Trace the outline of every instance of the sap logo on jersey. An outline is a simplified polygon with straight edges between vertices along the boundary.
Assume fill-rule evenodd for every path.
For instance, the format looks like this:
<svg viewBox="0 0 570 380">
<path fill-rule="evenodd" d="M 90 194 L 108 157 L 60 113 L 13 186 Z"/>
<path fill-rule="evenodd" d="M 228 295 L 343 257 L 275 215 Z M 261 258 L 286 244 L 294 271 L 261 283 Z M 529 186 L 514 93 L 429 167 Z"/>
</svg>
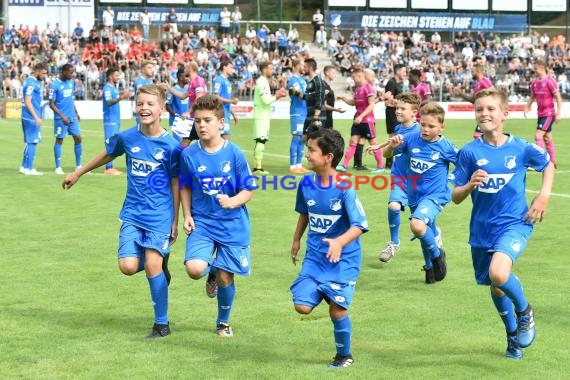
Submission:
<svg viewBox="0 0 570 380">
<path fill-rule="evenodd" d="M 514 173 L 507 174 L 489 174 L 487 180 L 482 183 L 479 187 L 479 191 L 485 193 L 496 193 L 500 191 L 510 181 L 514 175 Z"/>
<path fill-rule="evenodd" d="M 419 174 L 422 174 L 437 164 L 434 163 L 412 158 L 411 160 L 410 158 L 410 166 L 411 170 Z"/>
<path fill-rule="evenodd" d="M 146 177 L 158 167 L 161 163 L 151 162 L 147 161 L 138 159 L 132 159 L 131 169 L 131 173 L 135 176 L 142 177 Z"/>
<path fill-rule="evenodd" d="M 310 229 L 316 232 L 321 233 L 326 233 L 331 227 L 342 215 L 327 215 L 315 214 L 309 213 L 309 223 Z"/>
</svg>

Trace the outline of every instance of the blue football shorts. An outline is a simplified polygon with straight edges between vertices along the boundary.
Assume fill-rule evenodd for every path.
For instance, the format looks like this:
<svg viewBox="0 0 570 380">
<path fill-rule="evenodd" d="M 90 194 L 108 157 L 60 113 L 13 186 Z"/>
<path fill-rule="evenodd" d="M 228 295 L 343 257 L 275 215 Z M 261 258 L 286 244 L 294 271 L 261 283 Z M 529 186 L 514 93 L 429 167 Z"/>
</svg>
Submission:
<svg viewBox="0 0 570 380">
<path fill-rule="evenodd" d="M 305 117 L 303 116 L 291 116 L 290 121 L 290 131 L 292 135 L 302 136 L 304 127 Z"/>
<path fill-rule="evenodd" d="M 341 283 L 329 282 L 321 283 L 309 276 L 301 275 L 293 282 L 290 288 L 292 295 L 293 303 L 299 305 L 304 305 L 313 308 L 317 306 L 324 299 L 328 302 L 333 302 L 344 309 L 348 310 L 354 295 L 356 282 L 352 281 L 347 283 Z"/>
<path fill-rule="evenodd" d="M 145 249 L 152 249 L 158 251 L 163 257 L 168 255 L 170 251 L 170 235 L 146 230 L 127 222 L 123 222 L 120 229 L 119 238 L 118 258 L 133 257 L 143 258 L 145 253 Z"/>
<path fill-rule="evenodd" d="M 414 206 L 410 206 L 412 214 L 409 219 L 417 219 L 423 221 L 427 225 L 434 223 L 438 215 L 442 210 L 442 206 L 436 203 L 430 199 L 425 199 L 420 201 L 418 205 Z"/>
<path fill-rule="evenodd" d="M 199 227 L 187 236 L 186 249 L 184 263 L 189 260 L 201 260 L 216 268 L 221 269 L 230 273 L 246 276 L 250 274 L 251 267 L 250 246 L 235 246 L 225 245 L 216 241 L 206 233 L 200 233 L 205 229 Z"/>
<path fill-rule="evenodd" d="M 500 252 L 509 256 L 514 264 L 526 247 L 532 231 L 532 226 L 521 225 L 520 227 L 507 229 L 496 241 L 491 248 L 486 248 L 472 247 L 471 250 L 473 264 L 475 277 L 477 284 L 482 285 L 491 285 L 491 281 L 489 277 L 489 269 L 493 254 L 496 252 Z"/>
<path fill-rule="evenodd" d="M 24 143 L 41 143 L 41 129 L 39 125 L 33 120 L 22 119 L 22 124 L 24 139 Z"/>
<path fill-rule="evenodd" d="M 70 121 L 69 125 L 65 125 L 61 119 L 55 119 L 54 122 L 54 136 L 57 138 L 65 138 L 69 134 L 72 136 L 80 136 L 80 129 L 79 122 L 75 119 L 69 119 Z"/>
</svg>

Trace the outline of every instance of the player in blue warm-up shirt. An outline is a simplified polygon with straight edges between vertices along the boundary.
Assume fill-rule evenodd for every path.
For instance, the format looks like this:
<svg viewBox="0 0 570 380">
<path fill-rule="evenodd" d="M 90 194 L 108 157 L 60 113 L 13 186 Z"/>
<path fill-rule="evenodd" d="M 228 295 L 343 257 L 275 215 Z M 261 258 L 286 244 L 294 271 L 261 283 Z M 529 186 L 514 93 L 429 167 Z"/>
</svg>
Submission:
<svg viewBox="0 0 570 380">
<path fill-rule="evenodd" d="M 303 174 L 309 172 L 302 167 L 302 163 L 304 147 L 302 139 L 304 125 L 307 114 L 307 107 L 306 102 L 303 97 L 307 85 L 304 76 L 304 61 L 300 59 L 293 61 L 293 73 L 288 82 L 287 85 L 291 99 L 290 108 L 290 130 L 292 137 L 290 147 L 290 172 L 293 174 Z"/>
<path fill-rule="evenodd" d="M 404 135 L 396 135 L 390 139 L 390 144 L 384 151 L 384 157 L 391 157 L 395 154 L 405 153 L 409 158 L 406 186 L 406 191 L 411 211 L 410 228 L 415 237 L 420 240 L 425 263 L 423 268 L 425 272 L 425 283 L 431 284 L 444 279 L 447 272 L 445 252 L 436 242 L 437 229 L 435 223 L 438 215 L 450 200 L 451 190 L 448 185 L 448 176 L 449 164 L 456 162 L 457 148 L 440 134 L 444 127 L 444 120 L 445 110 L 434 101 L 421 107 L 421 123 L 420 132 Z"/>
<path fill-rule="evenodd" d="M 64 139 L 68 133 L 73 137 L 75 143 L 74 147 L 75 155 L 75 168 L 81 167 L 82 145 L 82 141 L 80 133 L 79 116 L 75 107 L 74 100 L 75 90 L 74 69 L 72 64 L 64 64 L 61 68 L 60 77 L 54 80 L 50 86 L 49 99 L 49 104 L 54 113 L 54 133 L 56 140 L 54 146 L 55 170 L 56 174 L 64 174 L 63 170 L 61 167 L 62 145 Z"/>
<path fill-rule="evenodd" d="M 220 64 L 220 74 L 215 77 L 213 84 L 213 93 L 217 95 L 219 100 L 223 103 L 224 109 L 224 126 L 221 133 L 224 138 L 229 139 L 231 134 L 230 127 L 230 118 L 233 116 L 235 123 L 239 123 L 237 117 L 231 108 L 232 104 L 237 104 L 239 100 L 238 98 L 232 98 L 232 86 L 228 78 L 234 73 L 233 63 L 230 61 L 225 61 Z"/>
<path fill-rule="evenodd" d="M 189 110 L 189 100 L 188 96 L 183 99 L 176 97 L 172 92 L 168 92 L 167 100 L 166 105 L 166 109 L 169 113 L 169 126 L 172 128 L 175 118 L 187 113 Z M 183 69 L 176 73 L 177 80 L 177 84 L 171 88 L 181 93 L 187 93 L 188 89 L 188 81 L 189 79 Z M 172 134 L 179 142 L 182 141 L 182 137 L 175 133 Z"/>
<path fill-rule="evenodd" d="M 194 126 L 200 139 L 183 151 L 181 158 L 181 198 L 184 214 L 184 230 L 189 234 L 186 244 L 185 266 L 190 278 L 199 279 L 208 274 L 206 285 L 207 295 L 212 298 L 217 296 L 218 306 L 218 314 L 216 324 L 216 334 L 222 337 L 230 337 L 234 335 L 229 321 L 235 293 L 234 274 L 249 276 L 251 267 L 250 248 L 250 224 L 249 217 L 245 204 L 249 201 L 256 186 L 244 154 L 237 146 L 220 135 L 220 130 L 224 124 L 224 112 L 222 104 L 216 95 L 206 95 L 197 99 L 192 106 L 195 122 Z"/>
<path fill-rule="evenodd" d="M 119 237 L 118 259 L 121 272 L 127 275 L 132 275 L 144 270 L 149 284 L 154 310 L 154 324 L 148 338 L 157 338 L 170 335 L 168 315 L 168 286 L 170 275 L 167 265 L 171 245 L 177 239 L 179 200 L 179 163 L 181 147 L 178 143 L 159 123 L 166 99 L 166 92 L 155 84 L 140 87 L 136 101 L 136 110 L 140 121 L 139 125 L 113 135 L 106 140 L 106 149 L 82 167 L 66 177 L 62 186 L 67 189 L 74 185 L 82 175 L 124 154 L 126 158 L 127 176 L 127 188 L 125 200 L 120 214 L 121 226 Z"/>
<path fill-rule="evenodd" d="M 325 299 L 329 306 L 329 314 L 333 323 L 336 354 L 330 366 L 338 368 L 350 366 L 353 362 L 351 351 L 351 322 L 348 315 L 348 310 L 352 300 L 362 260 L 362 253 L 359 236 L 368 230 L 368 224 L 363 207 L 354 190 L 337 182 L 337 173 L 335 169 L 341 158 L 344 150 L 344 142 L 339 132 L 334 130 L 320 129 L 308 135 L 307 158 L 309 167 L 314 173 L 305 175 L 299 184 L 295 209 L 299 215 L 291 249 L 292 262 L 296 265 L 301 239 L 308 227 L 307 246 L 301 270 L 297 278 L 291 286 L 292 297 L 296 311 L 302 314 L 308 314 Z"/>
<path fill-rule="evenodd" d="M 507 337 L 506 357 L 517 360 L 523 357 L 522 349 L 531 345 L 536 336 L 533 310 L 526 298 L 520 281 L 512 272 L 512 267 L 525 249 L 535 223 L 542 221 L 551 192 L 554 179 L 554 166 L 545 151 L 536 145 L 503 132 L 503 124 L 508 115 L 508 105 L 506 94 L 499 90 L 491 89 L 477 93 L 474 99 L 476 120 L 483 135 L 461 148 L 453 175 L 454 189 L 452 193 L 453 201 L 458 204 L 470 195 L 473 203 L 469 239 L 476 281 L 480 285 L 490 286 L 492 300 L 505 326 Z M 526 181 L 527 167 L 543 173 L 542 187 L 528 208 L 526 201 Z"/>
<path fill-rule="evenodd" d="M 47 74 L 47 65 L 40 63 L 34 66 L 33 74 L 28 77 L 24 83 L 23 87 L 22 112 L 21 118 L 24 137 L 24 141 L 26 144 L 23 154 L 22 163 L 19 172 L 25 175 L 42 175 L 43 173 L 39 172 L 33 167 L 36 153 L 36 147 L 41 141 L 41 137 L 42 115 L 41 111 L 42 89 L 42 82 Z"/>
</svg>

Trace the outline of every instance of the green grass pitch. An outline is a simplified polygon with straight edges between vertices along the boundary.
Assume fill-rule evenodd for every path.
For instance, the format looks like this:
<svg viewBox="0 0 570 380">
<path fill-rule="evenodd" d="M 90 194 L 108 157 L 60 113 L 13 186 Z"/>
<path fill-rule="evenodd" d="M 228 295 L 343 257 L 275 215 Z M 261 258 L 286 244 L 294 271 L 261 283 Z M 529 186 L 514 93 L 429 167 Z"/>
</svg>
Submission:
<svg viewBox="0 0 570 380">
<path fill-rule="evenodd" d="M 289 252 L 297 215 L 294 211 L 295 191 L 258 190 L 248 205 L 252 221 L 252 276 L 236 279 L 237 291 L 232 318 L 235 337 L 226 341 L 215 336 L 216 301 L 206 298 L 203 281 L 191 281 L 186 275 L 182 264 L 185 240 L 183 234 L 173 248 L 171 263 L 170 311 L 172 336 L 154 342 L 143 339 L 152 326 L 153 313 L 145 274 L 129 277 L 120 274 L 116 262 L 118 215 L 124 197 L 125 177 L 104 177 L 101 170 L 86 176 L 70 191 L 61 190 L 62 177 L 53 174 L 53 150 L 52 123 L 46 122 L 35 166 L 46 175 L 32 178 L 17 174 L 23 147 L 20 121 L 0 120 L 0 195 L 2 262 L 0 281 L 0 377 L 7 378 L 99 379 L 104 378 L 200 378 L 273 379 L 290 378 L 483 379 L 568 378 L 570 371 L 570 290 L 570 261 L 566 245 L 570 190 L 570 120 L 562 120 L 555 128 L 559 167 L 545 222 L 538 225 L 515 271 L 523 282 L 528 299 L 535 308 L 538 337 L 521 362 L 504 359 L 505 341 L 503 326 L 491 302 L 487 288 L 475 286 L 467 241 L 470 202 L 446 206 L 438 221 L 443 230 L 449 269 L 447 280 L 432 286 L 424 285 L 419 242 L 408 242 L 407 212 L 402 217 L 402 249 L 390 264 L 380 263 L 376 257 L 388 238 L 386 202 L 389 193 L 366 186 L 358 191 L 369 218 L 370 230 L 362 238 L 364 256 L 361 275 L 350 314 L 353 326 L 352 349 L 356 363 L 350 368 L 336 372 L 325 368 L 334 354 L 333 328 L 324 304 L 307 317 L 293 311 L 289 288 L 299 269 L 291 264 Z M 272 174 L 288 174 L 289 121 L 274 119 L 264 165 Z M 103 148 L 102 122 L 83 121 L 84 163 Z M 448 121 L 445 135 L 460 147 L 471 138 L 474 120 Z M 245 119 L 233 128 L 233 139 L 252 161 L 251 121 Z M 535 120 L 509 120 L 505 129 L 533 141 Z M 64 143 L 63 166 L 68 173 L 73 167 L 73 145 L 70 137 Z M 529 171 L 527 185 L 531 191 L 539 190 L 540 174 Z M 350 121 L 335 121 L 347 139 Z M 372 167 L 373 157 L 367 155 L 365 163 Z M 117 160 L 117 167 L 124 170 L 124 159 Z M 124 120 L 123 129 L 132 124 Z"/>
</svg>

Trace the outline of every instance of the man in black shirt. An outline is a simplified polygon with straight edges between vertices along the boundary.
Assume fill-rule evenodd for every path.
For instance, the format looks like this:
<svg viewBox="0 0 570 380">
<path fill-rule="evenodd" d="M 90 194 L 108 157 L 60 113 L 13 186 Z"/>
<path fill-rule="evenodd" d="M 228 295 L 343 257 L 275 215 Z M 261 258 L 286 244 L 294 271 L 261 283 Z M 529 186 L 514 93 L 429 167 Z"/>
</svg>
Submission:
<svg viewBox="0 0 570 380">
<path fill-rule="evenodd" d="M 303 141 L 306 141 L 307 134 L 315 130 L 322 128 L 326 119 L 325 108 L 325 89 L 323 80 L 317 73 L 317 64 L 314 58 L 309 58 L 305 60 L 305 66 L 306 76 L 308 77 L 306 90 L 302 98 L 306 100 L 307 108 L 307 117 L 305 121 L 303 135 Z"/>
<path fill-rule="evenodd" d="M 335 66 L 331 65 L 326 65 L 323 70 L 323 77 L 325 92 L 325 102 L 326 118 L 324 128 L 329 129 L 333 129 L 333 112 L 337 112 L 344 113 L 345 111 L 344 109 L 336 108 L 334 107 L 335 103 L 335 94 L 330 85 L 336 78 L 337 72 Z"/>
<path fill-rule="evenodd" d="M 406 73 L 406 67 L 402 64 L 396 64 L 394 67 L 394 75 L 387 83 L 385 89 L 384 98 L 386 109 L 385 113 L 386 117 L 386 130 L 389 137 L 393 136 L 395 127 L 398 123 L 396 116 L 395 97 L 399 94 L 403 92 L 402 86 Z M 388 157 L 386 160 L 386 168 L 391 168 L 393 159 Z"/>
</svg>

